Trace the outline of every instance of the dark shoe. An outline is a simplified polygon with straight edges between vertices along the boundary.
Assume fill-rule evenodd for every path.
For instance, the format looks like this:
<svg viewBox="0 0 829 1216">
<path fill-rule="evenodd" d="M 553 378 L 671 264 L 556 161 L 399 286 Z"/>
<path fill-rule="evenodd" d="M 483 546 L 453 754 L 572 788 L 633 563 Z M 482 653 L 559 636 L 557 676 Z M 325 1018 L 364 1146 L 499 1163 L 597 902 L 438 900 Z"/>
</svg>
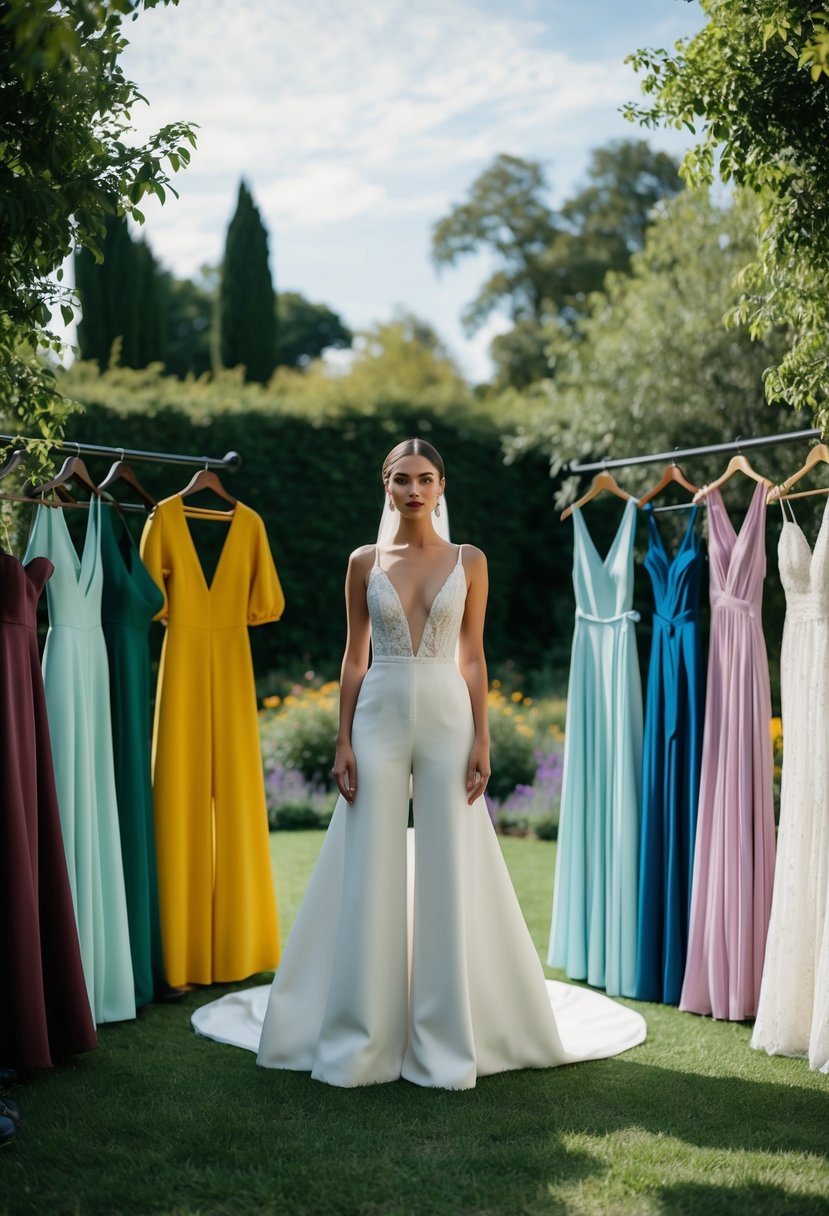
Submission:
<svg viewBox="0 0 829 1216">
<path fill-rule="evenodd" d="M 19 1124 L 21 1117 L 19 1108 L 16 1102 L 9 1099 L 4 1099 L 0 1098 L 0 1118 L 10 1119 L 15 1125 Z"/>
<path fill-rule="evenodd" d="M 13 1139 L 16 1133 L 16 1124 L 10 1119 L 0 1116 L 0 1147 L 2 1147 Z"/>
<path fill-rule="evenodd" d="M 189 988 L 183 987 L 171 987 L 167 986 L 161 991 L 155 999 L 160 1002 L 174 1002 L 180 1000 L 187 995 Z"/>
</svg>

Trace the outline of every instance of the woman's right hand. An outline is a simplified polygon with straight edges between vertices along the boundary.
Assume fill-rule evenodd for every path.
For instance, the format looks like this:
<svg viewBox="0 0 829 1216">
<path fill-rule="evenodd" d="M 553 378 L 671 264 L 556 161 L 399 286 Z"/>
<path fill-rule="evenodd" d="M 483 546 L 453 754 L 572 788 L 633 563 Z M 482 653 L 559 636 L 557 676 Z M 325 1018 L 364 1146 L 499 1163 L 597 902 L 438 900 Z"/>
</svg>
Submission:
<svg viewBox="0 0 829 1216">
<path fill-rule="evenodd" d="M 337 746 L 334 764 L 331 771 L 335 779 L 340 793 L 349 804 L 353 803 L 357 790 L 356 758 L 350 744 L 338 743 Z"/>
</svg>

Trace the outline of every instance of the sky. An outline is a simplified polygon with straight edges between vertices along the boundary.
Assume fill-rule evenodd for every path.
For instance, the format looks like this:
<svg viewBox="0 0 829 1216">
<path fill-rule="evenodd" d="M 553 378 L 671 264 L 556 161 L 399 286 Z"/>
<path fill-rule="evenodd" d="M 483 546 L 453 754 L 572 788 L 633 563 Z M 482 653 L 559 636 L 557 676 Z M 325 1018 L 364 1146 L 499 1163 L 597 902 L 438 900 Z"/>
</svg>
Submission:
<svg viewBox="0 0 829 1216">
<path fill-rule="evenodd" d="M 654 146 L 681 155 L 691 137 L 673 131 L 644 132 L 623 119 L 618 107 L 639 97 L 639 82 L 623 58 L 641 46 L 667 46 L 702 27 L 704 19 L 697 0 L 417 0 L 180 0 L 178 7 L 157 7 L 124 26 L 130 44 L 122 56 L 123 69 L 150 102 L 132 113 L 139 138 L 177 119 L 198 123 L 198 145 L 189 167 L 173 179 L 181 198 L 143 201 L 145 235 L 159 260 L 179 277 L 195 277 L 202 265 L 219 263 L 241 177 L 248 183 L 269 233 L 271 269 L 277 290 L 297 291 L 334 309 L 355 331 L 389 319 L 397 308 L 413 312 L 434 325 L 469 380 L 483 380 L 491 373 L 487 349 L 493 335 L 509 325 L 496 314 L 472 337 L 463 331 L 460 314 L 486 277 L 490 266 L 483 255 L 437 271 L 430 259 L 431 231 L 500 152 L 539 161 L 544 165 L 555 206 L 581 185 L 591 149 L 614 139 L 647 137 Z"/>
</svg>

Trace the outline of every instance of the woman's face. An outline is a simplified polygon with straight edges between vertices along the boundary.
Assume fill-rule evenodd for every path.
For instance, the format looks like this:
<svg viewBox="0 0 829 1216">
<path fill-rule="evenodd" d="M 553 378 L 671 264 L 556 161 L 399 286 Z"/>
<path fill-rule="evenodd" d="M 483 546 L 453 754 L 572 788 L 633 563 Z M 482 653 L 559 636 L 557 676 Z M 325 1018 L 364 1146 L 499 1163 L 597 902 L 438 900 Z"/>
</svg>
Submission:
<svg viewBox="0 0 829 1216">
<path fill-rule="evenodd" d="M 403 516 L 409 518 L 417 518 L 432 514 L 444 489 L 444 483 L 434 465 L 422 456 L 412 455 L 401 458 L 394 463 L 386 484 L 386 489 L 396 509 Z"/>
</svg>

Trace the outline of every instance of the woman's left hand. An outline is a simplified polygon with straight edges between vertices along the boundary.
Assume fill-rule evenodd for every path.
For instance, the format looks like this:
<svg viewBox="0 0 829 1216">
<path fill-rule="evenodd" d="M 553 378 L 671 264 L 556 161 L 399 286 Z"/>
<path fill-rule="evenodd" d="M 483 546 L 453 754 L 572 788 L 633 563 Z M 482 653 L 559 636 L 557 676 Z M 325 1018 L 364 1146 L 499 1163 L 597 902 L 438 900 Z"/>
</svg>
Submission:
<svg viewBox="0 0 829 1216">
<path fill-rule="evenodd" d="M 476 740 L 469 757 L 466 786 L 468 795 L 468 805 L 472 805 L 475 801 L 483 795 L 491 772 L 490 765 L 490 751 L 489 744 L 480 742 Z"/>
</svg>

